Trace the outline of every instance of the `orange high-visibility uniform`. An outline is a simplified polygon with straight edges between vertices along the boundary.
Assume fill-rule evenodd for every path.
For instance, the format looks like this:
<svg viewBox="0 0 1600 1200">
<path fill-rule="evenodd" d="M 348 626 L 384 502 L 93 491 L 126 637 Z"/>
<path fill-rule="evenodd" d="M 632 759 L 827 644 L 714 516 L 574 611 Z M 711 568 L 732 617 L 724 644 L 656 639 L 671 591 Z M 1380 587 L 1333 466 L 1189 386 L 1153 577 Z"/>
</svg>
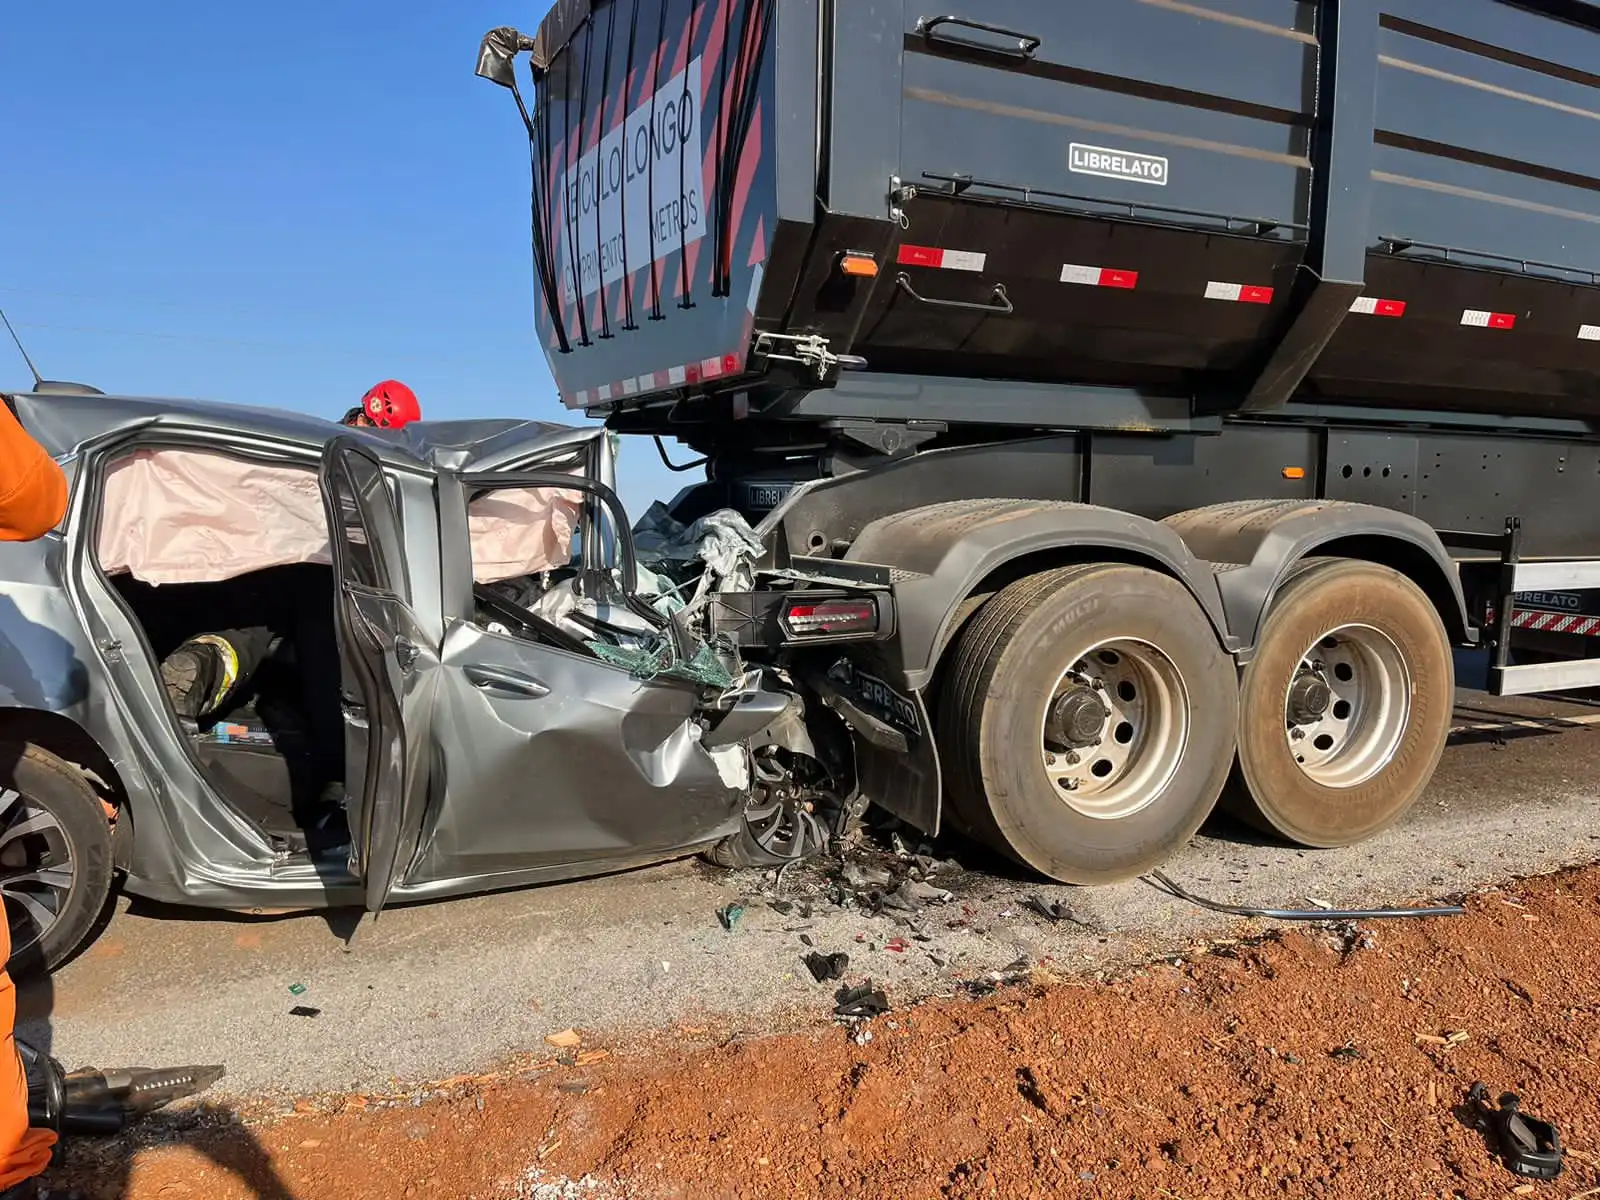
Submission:
<svg viewBox="0 0 1600 1200">
<path fill-rule="evenodd" d="M 0 541 L 25 541 L 39 537 L 59 524 L 66 511 L 67 487 L 63 472 L 46 451 L 25 432 L 6 404 L 0 401 Z M 41 1173 L 49 1163 L 56 1135 L 48 1131 L 28 1128 L 26 1077 L 13 1040 L 16 1007 L 15 988 L 4 967 L 10 956 L 9 929 L 0 913 L 0 1190 L 11 1188 Z"/>
</svg>

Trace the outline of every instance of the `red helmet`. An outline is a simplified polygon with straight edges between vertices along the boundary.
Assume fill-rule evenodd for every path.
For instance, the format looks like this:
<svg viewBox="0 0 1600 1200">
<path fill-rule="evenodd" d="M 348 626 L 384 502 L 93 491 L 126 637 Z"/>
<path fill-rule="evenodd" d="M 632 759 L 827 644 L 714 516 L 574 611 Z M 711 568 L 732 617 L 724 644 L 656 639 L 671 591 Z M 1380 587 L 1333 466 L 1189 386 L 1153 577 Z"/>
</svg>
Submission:
<svg viewBox="0 0 1600 1200">
<path fill-rule="evenodd" d="M 406 385 L 396 380 L 386 380 L 372 387 L 363 398 L 361 407 L 368 418 L 377 426 L 397 429 L 422 418 L 419 402 L 414 392 Z"/>
</svg>

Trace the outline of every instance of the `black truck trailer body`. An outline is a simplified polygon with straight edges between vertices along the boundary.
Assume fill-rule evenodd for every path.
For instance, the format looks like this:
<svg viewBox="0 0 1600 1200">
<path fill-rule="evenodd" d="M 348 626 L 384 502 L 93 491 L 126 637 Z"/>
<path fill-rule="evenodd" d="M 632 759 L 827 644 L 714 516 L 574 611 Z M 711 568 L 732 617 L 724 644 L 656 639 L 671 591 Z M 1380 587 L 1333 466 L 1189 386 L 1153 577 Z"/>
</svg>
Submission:
<svg viewBox="0 0 1600 1200">
<path fill-rule="evenodd" d="M 1503 414 L 1599 417 L 1600 306 L 1595 132 L 1600 116 L 1600 7 L 1496 0 L 1204 0 L 990 0 L 958 16 L 913 0 L 573 0 L 544 21 L 533 61 L 546 63 L 533 94 L 542 332 L 564 401 L 596 409 L 743 386 L 768 377 L 785 347 L 804 356 L 856 356 L 874 371 L 1139 387 L 1182 395 L 1223 413 L 1317 400 Z M 870 257 L 871 276 L 840 270 L 849 251 Z"/>
<path fill-rule="evenodd" d="M 1453 645 L 1488 651 L 1491 690 L 1506 694 L 1600 686 L 1600 295 L 1600 3 L 1563 0 L 984 0 L 561 0 L 532 36 L 496 29 L 481 47 L 478 73 L 515 90 L 531 148 L 535 322 L 563 401 L 628 432 L 675 438 L 702 454 L 707 476 L 673 503 L 684 520 L 727 506 L 761 522 L 770 570 L 869 576 L 895 591 L 894 633 L 829 665 L 787 663 L 853 728 L 861 793 L 929 831 L 946 819 L 1059 880 L 1091 882 L 1146 868 L 1189 834 L 1219 798 L 1264 827 L 1310 846 L 1344 845 L 1395 821 L 1427 784 L 1449 731 Z"/>
</svg>

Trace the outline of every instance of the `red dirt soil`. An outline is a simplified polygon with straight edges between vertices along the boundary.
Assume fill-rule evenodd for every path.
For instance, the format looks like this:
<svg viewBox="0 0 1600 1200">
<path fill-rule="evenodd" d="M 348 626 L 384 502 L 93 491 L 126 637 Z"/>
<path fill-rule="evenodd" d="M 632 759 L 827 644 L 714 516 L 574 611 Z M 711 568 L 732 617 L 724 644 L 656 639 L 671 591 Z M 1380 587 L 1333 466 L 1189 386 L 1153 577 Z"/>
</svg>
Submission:
<svg viewBox="0 0 1600 1200">
<path fill-rule="evenodd" d="M 1080 1198 L 1395 1197 L 1600 1196 L 1600 1022 L 1600 870 L 1590 869 L 1472 898 L 1467 918 L 1376 924 L 1346 944 L 1323 928 L 1203 948 L 1104 985 L 1035 979 L 977 1002 L 937 1002 L 873 1019 L 865 1045 L 841 1027 L 706 1048 L 658 1044 L 514 1070 L 495 1078 L 447 1081 L 439 1098 L 415 1103 L 356 1097 L 301 1103 L 289 1119 L 200 1121 L 136 1152 L 124 1144 L 80 1148 L 68 1183 L 95 1197 L 337 1200 L 383 1196 L 545 1200 L 639 1198 Z M 1507 1172 L 1463 1118 L 1465 1092 L 1479 1078 L 1559 1126 L 1568 1157 L 1559 1180 L 1531 1185 Z"/>
</svg>

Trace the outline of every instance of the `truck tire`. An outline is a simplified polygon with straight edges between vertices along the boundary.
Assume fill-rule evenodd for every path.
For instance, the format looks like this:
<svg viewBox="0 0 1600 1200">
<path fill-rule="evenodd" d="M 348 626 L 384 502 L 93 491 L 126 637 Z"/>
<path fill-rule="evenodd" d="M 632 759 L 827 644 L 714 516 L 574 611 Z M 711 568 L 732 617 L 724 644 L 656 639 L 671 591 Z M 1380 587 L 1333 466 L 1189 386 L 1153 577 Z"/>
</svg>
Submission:
<svg viewBox="0 0 1600 1200">
<path fill-rule="evenodd" d="M 1449 638 L 1435 607 L 1419 587 L 1394 569 L 1364 561 L 1334 559 L 1309 564 L 1281 588 L 1264 623 L 1256 655 L 1242 673 L 1237 787 L 1230 789 L 1228 807 L 1259 828 L 1311 848 L 1352 845 L 1392 824 L 1415 802 L 1430 781 L 1447 741 L 1454 703 L 1453 660 Z"/>
<path fill-rule="evenodd" d="M 1159 864 L 1185 843 L 1211 812 L 1233 762 L 1238 699 L 1236 671 L 1206 618 L 1183 585 L 1151 569 L 1119 564 L 1091 564 L 1054 570 L 1019 581 L 998 594 L 973 617 L 954 645 L 940 697 L 938 729 L 955 822 L 998 851 L 1062 883 L 1091 884 L 1124 880 Z"/>
<path fill-rule="evenodd" d="M 40 746 L 0 743 L 0 889 L 11 934 L 10 972 L 21 977 L 53 970 L 64 963 L 88 937 L 107 906 L 114 874 L 110 827 L 102 800 L 80 771 Z"/>
</svg>

